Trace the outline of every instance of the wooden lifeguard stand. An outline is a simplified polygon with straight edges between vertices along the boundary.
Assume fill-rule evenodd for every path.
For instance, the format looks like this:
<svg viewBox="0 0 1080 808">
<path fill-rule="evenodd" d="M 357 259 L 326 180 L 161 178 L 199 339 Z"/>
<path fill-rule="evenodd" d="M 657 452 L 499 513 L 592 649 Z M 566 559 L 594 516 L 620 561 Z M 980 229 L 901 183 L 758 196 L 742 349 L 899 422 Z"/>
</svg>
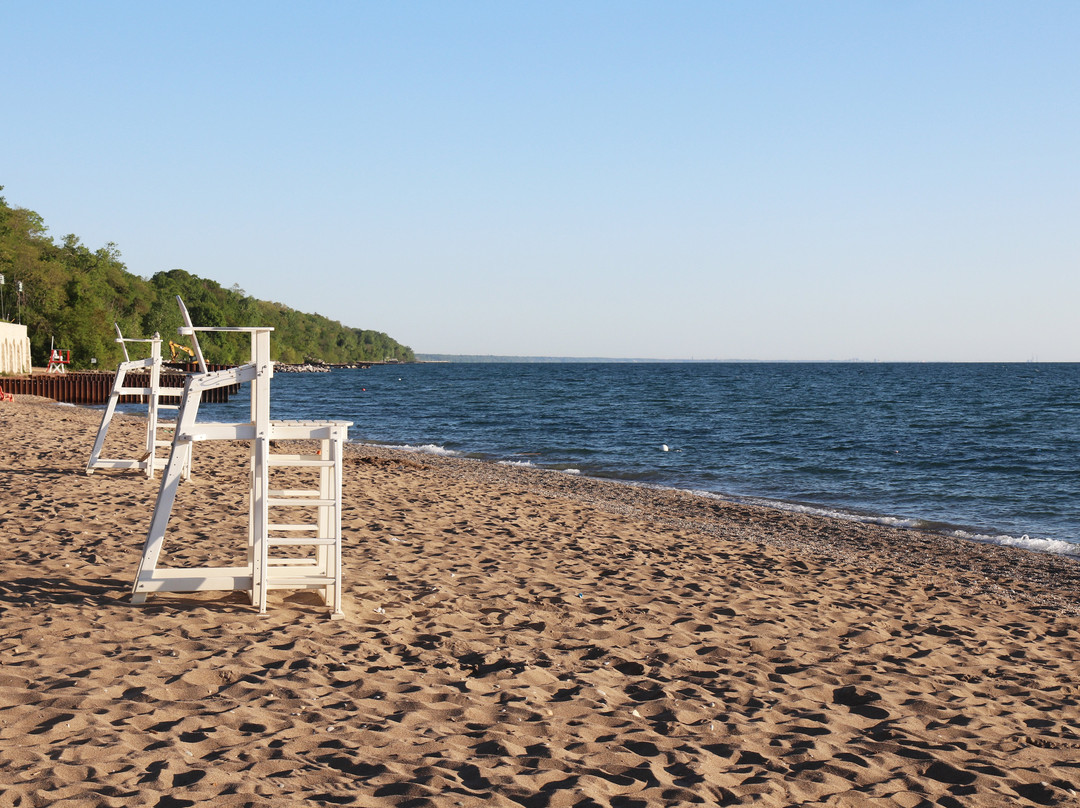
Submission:
<svg viewBox="0 0 1080 808">
<path fill-rule="evenodd" d="M 180 392 L 163 392 L 160 382 L 162 363 L 160 335 L 156 333 L 149 339 L 124 338 L 118 324 L 114 324 L 117 335 L 116 341 L 122 345 L 125 361 L 119 365 L 114 382 L 86 469 L 88 475 L 98 468 L 127 469 L 135 468 L 143 470 L 149 478 L 153 478 L 155 470 L 165 469 L 167 457 L 158 455 L 158 448 L 171 446 L 173 439 L 162 437 L 158 432 L 163 430 L 167 433 L 175 429 L 175 421 L 161 419 L 158 412 L 163 409 L 178 410 L 179 405 L 175 403 L 164 403 L 160 400 L 164 398 L 174 401 L 181 397 Z M 145 450 L 137 459 L 102 458 L 101 454 L 110 424 L 120 398 L 125 395 L 146 396 L 148 405 Z M 128 343 L 149 343 L 151 347 L 151 357 L 139 360 L 131 360 L 127 348 Z M 148 375 L 148 384 L 144 387 L 130 387 L 125 384 L 128 373 L 146 368 Z M 188 479 L 190 475 L 190 456 L 183 469 L 183 478 Z"/>
<path fill-rule="evenodd" d="M 252 605 L 264 614 L 269 589 L 318 589 L 333 618 L 341 618 L 341 489 L 343 444 L 351 421 L 271 421 L 270 416 L 270 327 L 234 328 L 194 327 L 183 301 L 177 297 L 185 325 L 178 332 L 191 337 L 200 371 L 187 378 L 175 432 L 133 589 L 132 603 L 143 603 L 151 592 L 248 591 Z M 157 566 L 172 512 L 184 464 L 190 459 L 193 442 L 211 440 L 249 441 L 250 445 L 250 486 L 246 565 L 235 567 L 161 568 Z M 222 386 L 251 382 L 251 421 L 236 423 L 208 423 L 196 421 L 202 393 Z M 196 334 L 201 331 L 250 333 L 252 361 L 237 368 L 208 372 Z M 270 489 L 272 468 L 310 469 L 318 474 L 317 486 L 309 489 Z M 272 440 L 320 440 L 319 454 L 271 453 Z M 270 510 L 275 509 L 314 509 L 314 521 L 301 524 L 269 521 Z M 310 548 L 308 556 L 272 556 L 272 550 L 279 547 Z"/>
</svg>

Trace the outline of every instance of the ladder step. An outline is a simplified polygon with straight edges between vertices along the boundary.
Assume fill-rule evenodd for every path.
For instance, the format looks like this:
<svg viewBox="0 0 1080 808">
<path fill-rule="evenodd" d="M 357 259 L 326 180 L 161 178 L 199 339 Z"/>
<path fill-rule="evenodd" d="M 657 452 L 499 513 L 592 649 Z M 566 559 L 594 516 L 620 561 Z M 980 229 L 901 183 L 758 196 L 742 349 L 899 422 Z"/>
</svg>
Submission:
<svg viewBox="0 0 1080 808">
<path fill-rule="evenodd" d="M 158 403 L 158 409 L 179 410 L 180 406 L 179 405 Z"/>
<path fill-rule="evenodd" d="M 268 497 L 266 503 L 268 507 L 302 507 L 325 506 L 334 506 L 338 505 L 337 499 L 324 499 L 277 497 Z"/>
<path fill-rule="evenodd" d="M 275 546 L 332 546 L 337 544 L 337 540 L 333 538 L 297 538 L 275 537 L 268 537 L 267 541 L 268 545 Z"/>
<path fill-rule="evenodd" d="M 304 531 L 317 530 L 319 525 L 313 524 L 298 524 L 272 523 L 267 525 L 267 529 L 270 531 Z"/>
<path fill-rule="evenodd" d="M 127 469 L 140 468 L 141 460 L 125 459 L 120 459 L 98 458 L 94 463 L 94 468 L 106 468 Z"/>
<path fill-rule="evenodd" d="M 269 459 L 268 465 L 273 466 L 289 467 L 312 468 L 328 468 L 335 466 L 335 461 L 329 460 L 313 460 L 295 461 L 279 462 L 273 459 Z"/>
<path fill-rule="evenodd" d="M 138 395 L 142 396 L 151 395 L 153 392 L 151 388 L 122 387 L 116 392 L 120 395 Z"/>
<path fill-rule="evenodd" d="M 271 587 L 280 588 L 296 588 L 319 587 L 336 584 L 337 580 L 332 576 L 302 576 L 300 577 L 285 577 L 281 578 L 271 577 L 268 580 L 267 585 Z"/>
<path fill-rule="evenodd" d="M 155 447 L 169 447 L 172 445 L 172 441 L 164 440 L 155 440 L 154 443 Z"/>
<path fill-rule="evenodd" d="M 308 489 L 269 489 L 267 494 L 271 496 L 294 497 L 300 498 L 307 497 L 317 497 L 321 494 L 318 490 Z"/>
</svg>

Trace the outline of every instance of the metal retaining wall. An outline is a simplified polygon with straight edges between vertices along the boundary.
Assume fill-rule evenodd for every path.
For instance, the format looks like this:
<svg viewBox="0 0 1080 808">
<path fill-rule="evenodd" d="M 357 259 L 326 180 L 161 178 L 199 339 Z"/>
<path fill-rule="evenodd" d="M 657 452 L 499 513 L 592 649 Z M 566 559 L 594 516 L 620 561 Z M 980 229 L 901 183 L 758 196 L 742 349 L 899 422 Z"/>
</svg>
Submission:
<svg viewBox="0 0 1080 808">
<path fill-rule="evenodd" d="M 0 377 L 0 387 L 6 392 L 19 395 L 33 395 L 73 404 L 102 405 L 107 402 L 115 380 L 116 372 L 74 371 L 61 374 L 36 374 L 30 377 Z M 202 401 L 208 403 L 227 402 L 231 395 L 238 392 L 239 384 L 207 391 L 203 394 Z M 163 371 L 160 378 L 161 387 L 183 388 L 187 376 L 183 373 Z M 128 373 L 124 386 L 137 387 L 149 385 L 149 372 Z M 146 403 L 146 396 L 121 396 L 120 403 Z M 210 370 L 222 369 L 228 366 L 210 366 Z"/>
</svg>

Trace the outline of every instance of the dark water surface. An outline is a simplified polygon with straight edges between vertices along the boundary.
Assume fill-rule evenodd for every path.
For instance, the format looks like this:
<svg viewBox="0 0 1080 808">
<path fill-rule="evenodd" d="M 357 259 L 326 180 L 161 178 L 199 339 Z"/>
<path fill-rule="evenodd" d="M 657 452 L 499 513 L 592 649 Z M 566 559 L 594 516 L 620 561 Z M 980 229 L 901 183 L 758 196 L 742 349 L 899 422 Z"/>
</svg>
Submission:
<svg viewBox="0 0 1080 808">
<path fill-rule="evenodd" d="M 276 418 L 341 418 L 354 421 L 353 440 L 403 446 L 684 489 L 896 524 L 927 527 L 971 538 L 1014 543 L 1056 552 L 1080 552 L 1080 364 L 775 364 L 683 363 L 509 364 L 406 364 L 327 374 L 277 374 L 272 382 L 272 415 Z M 200 419 L 246 418 L 246 404 L 241 397 L 228 405 L 207 405 Z"/>
</svg>

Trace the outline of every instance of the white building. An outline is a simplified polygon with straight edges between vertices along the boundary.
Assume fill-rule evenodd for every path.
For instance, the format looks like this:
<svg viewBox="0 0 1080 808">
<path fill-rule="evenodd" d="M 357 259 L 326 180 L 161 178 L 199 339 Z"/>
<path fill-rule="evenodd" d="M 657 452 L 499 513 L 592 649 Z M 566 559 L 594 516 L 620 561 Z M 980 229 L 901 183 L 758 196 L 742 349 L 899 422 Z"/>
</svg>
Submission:
<svg viewBox="0 0 1080 808">
<path fill-rule="evenodd" d="M 0 322 L 0 374 L 31 374 L 30 344 L 26 326 L 12 323 Z"/>
</svg>

